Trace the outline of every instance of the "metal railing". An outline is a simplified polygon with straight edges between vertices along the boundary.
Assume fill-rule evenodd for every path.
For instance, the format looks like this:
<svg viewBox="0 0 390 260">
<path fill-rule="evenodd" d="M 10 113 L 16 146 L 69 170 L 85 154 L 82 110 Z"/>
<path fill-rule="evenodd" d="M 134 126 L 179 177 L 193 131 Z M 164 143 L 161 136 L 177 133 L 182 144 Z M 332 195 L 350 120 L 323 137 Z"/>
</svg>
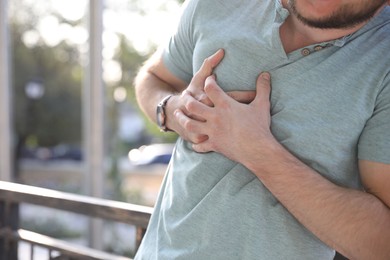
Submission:
<svg viewBox="0 0 390 260">
<path fill-rule="evenodd" d="M 48 251 L 48 255 L 47 259 L 80 259 L 129 260 L 129 258 L 112 254 L 102 251 L 71 243 L 26 230 L 19 229 L 19 204 L 31 204 L 80 214 L 95 218 L 128 224 L 136 227 L 136 249 L 137 249 L 144 235 L 153 209 L 150 207 L 142 206 L 121 202 L 96 198 L 25 185 L 0 181 L 0 259 L 14 260 L 18 259 L 17 252 L 18 243 L 23 240 L 31 245 L 31 259 L 33 259 L 34 246 L 45 247 Z M 51 252 L 56 252 L 58 256 L 53 256 Z"/>
</svg>

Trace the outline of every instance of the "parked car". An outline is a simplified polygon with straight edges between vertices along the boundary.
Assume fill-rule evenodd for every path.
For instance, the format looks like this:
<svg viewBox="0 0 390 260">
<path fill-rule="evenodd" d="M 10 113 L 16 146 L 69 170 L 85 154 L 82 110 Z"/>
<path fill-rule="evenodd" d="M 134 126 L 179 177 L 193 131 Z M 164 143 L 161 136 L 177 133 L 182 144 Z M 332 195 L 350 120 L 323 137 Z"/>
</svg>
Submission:
<svg viewBox="0 0 390 260">
<path fill-rule="evenodd" d="M 59 160 L 67 160 L 80 161 L 84 158 L 80 147 L 76 146 L 61 144 L 56 146 L 50 147 L 36 147 L 32 148 L 26 147 L 22 147 L 20 157 L 23 159 L 33 159 L 42 161 Z"/>
<path fill-rule="evenodd" d="M 171 158 L 174 147 L 175 144 L 167 143 L 165 144 L 157 144 L 145 145 L 138 148 L 130 150 L 128 154 L 128 158 L 133 165 L 142 166 L 140 165 L 163 164 L 168 164 Z"/>
</svg>

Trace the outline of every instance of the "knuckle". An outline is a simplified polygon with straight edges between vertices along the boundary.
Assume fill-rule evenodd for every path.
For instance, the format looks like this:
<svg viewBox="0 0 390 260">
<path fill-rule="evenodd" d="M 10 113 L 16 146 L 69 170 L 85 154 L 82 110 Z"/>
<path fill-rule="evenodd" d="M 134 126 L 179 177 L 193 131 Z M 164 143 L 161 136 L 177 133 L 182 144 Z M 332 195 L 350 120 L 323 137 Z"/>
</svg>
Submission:
<svg viewBox="0 0 390 260">
<path fill-rule="evenodd" d="M 189 109 L 193 109 L 195 105 L 195 101 L 192 99 L 191 99 L 187 101 L 186 104 L 186 108 Z"/>
<path fill-rule="evenodd" d="M 187 120 L 183 122 L 183 128 L 188 131 L 192 132 L 193 131 L 195 126 L 194 125 L 192 122 L 193 121 Z"/>
<path fill-rule="evenodd" d="M 208 80 L 206 80 L 204 85 L 204 89 L 206 92 L 210 90 L 211 88 L 212 90 L 213 84 Z"/>
<path fill-rule="evenodd" d="M 228 112 L 230 109 L 230 105 L 228 101 L 226 100 L 221 100 L 219 104 L 220 107 L 223 111 Z"/>
<path fill-rule="evenodd" d="M 211 63 L 211 59 L 212 58 L 208 57 L 204 59 L 202 66 L 207 66 Z"/>
<path fill-rule="evenodd" d="M 191 92 L 187 89 L 182 92 L 181 97 L 186 97 L 191 96 Z"/>
<path fill-rule="evenodd" d="M 192 112 L 194 111 L 196 104 L 195 106 L 195 102 L 194 100 L 190 100 L 186 102 L 185 107 L 187 110 L 187 111 Z"/>
</svg>

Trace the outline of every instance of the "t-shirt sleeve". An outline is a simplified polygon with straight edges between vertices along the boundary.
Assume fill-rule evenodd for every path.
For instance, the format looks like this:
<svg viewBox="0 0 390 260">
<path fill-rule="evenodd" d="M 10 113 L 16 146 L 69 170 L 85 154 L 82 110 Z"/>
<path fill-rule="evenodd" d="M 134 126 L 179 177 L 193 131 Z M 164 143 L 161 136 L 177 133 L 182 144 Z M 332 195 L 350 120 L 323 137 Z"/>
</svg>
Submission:
<svg viewBox="0 0 390 260">
<path fill-rule="evenodd" d="M 176 30 L 167 43 L 163 50 L 163 60 L 165 65 L 174 75 L 188 83 L 191 81 L 193 74 L 193 52 L 194 48 L 193 31 L 193 19 L 198 0 L 187 0 L 183 5 L 182 14 L 180 19 Z"/>
<path fill-rule="evenodd" d="M 384 81 L 384 86 L 377 98 L 375 108 L 372 117 L 368 120 L 359 140 L 358 151 L 358 158 L 361 159 L 373 161 L 390 164 L 390 73 Z"/>
</svg>

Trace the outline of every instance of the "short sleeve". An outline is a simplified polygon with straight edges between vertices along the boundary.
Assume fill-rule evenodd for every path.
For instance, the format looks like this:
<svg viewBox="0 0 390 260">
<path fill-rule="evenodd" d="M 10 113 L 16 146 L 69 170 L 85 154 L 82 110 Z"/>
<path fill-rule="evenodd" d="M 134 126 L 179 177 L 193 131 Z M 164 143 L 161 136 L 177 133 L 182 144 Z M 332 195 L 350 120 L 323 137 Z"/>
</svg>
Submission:
<svg viewBox="0 0 390 260">
<path fill-rule="evenodd" d="M 361 159 L 373 161 L 390 164 L 390 75 L 387 75 L 384 85 L 382 90 L 377 97 L 376 104 L 372 117 L 368 120 L 359 140 L 358 151 L 358 158 Z"/>
<path fill-rule="evenodd" d="M 163 51 L 163 60 L 165 65 L 174 75 L 188 83 L 191 81 L 193 74 L 193 52 L 194 48 L 193 33 L 193 19 L 198 0 L 187 0 L 183 5 L 182 14 L 180 19 L 176 30 L 169 40 Z"/>
</svg>

